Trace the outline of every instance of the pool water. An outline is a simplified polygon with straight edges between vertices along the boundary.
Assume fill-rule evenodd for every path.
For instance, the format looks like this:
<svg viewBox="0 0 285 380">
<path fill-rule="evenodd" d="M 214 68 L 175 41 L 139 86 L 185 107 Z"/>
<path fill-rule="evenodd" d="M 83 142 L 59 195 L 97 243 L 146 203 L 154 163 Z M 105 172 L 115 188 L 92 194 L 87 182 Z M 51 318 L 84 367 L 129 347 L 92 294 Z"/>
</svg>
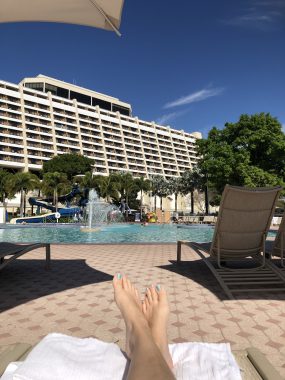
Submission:
<svg viewBox="0 0 285 380">
<path fill-rule="evenodd" d="M 0 241 L 20 243 L 30 243 L 34 242 L 51 243 L 70 243 L 72 244 L 81 243 L 174 243 L 178 240 L 186 240 L 200 242 L 204 242 L 211 241 L 214 230 L 213 226 L 201 225 L 203 226 L 195 225 L 189 228 L 179 228 L 175 225 L 150 225 L 146 226 L 125 224 L 99 227 L 94 231 L 90 232 L 85 231 L 78 226 L 47 225 L 21 226 L 6 226 L 8 227 L 0 230 Z M 274 236 L 274 233 L 269 233 L 269 236 Z"/>
<path fill-rule="evenodd" d="M 10 228 L 0 229 L 0 241 L 23 243 L 39 242 L 56 243 L 127 243 L 173 243 L 179 240 L 191 240 L 199 242 L 203 242 L 210 241 L 212 237 L 214 228 L 206 226 L 195 226 L 187 229 L 179 228 L 175 225 L 150 225 L 146 226 L 122 224 L 123 225 L 116 225 L 100 227 L 96 231 L 88 232 L 83 231 L 79 226 L 36 226 L 30 227 L 26 226 L 8 227 Z"/>
</svg>

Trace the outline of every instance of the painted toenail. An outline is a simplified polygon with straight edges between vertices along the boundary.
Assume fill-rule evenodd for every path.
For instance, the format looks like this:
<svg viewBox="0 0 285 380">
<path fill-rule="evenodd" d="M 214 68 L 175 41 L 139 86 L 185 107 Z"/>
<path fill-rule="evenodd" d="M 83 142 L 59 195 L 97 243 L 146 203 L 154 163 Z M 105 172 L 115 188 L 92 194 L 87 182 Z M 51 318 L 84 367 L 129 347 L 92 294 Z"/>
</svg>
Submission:
<svg viewBox="0 0 285 380">
<path fill-rule="evenodd" d="M 117 273 L 117 278 L 120 279 L 122 278 L 122 275 L 119 273 Z"/>
<path fill-rule="evenodd" d="M 161 287 L 160 284 L 157 284 L 156 286 L 156 290 L 159 291 L 160 291 Z"/>
</svg>

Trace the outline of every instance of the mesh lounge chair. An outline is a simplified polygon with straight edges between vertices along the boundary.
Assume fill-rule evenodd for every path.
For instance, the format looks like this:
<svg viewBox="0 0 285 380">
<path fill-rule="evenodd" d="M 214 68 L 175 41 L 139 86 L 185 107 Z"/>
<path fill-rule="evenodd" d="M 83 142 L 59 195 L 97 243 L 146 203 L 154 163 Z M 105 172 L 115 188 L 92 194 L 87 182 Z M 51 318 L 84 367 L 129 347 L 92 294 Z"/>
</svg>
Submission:
<svg viewBox="0 0 285 380">
<path fill-rule="evenodd" d="M 46 269 L 49 269 L 50 265 L 50 244 L 39 243 L 33 244 L 12 244 L 14 243 L 1 242 L 0 245 L 0 270 L 1 270 L 5 267 L 11 262 L 17 259 L 17 258 L 30 251 L 41 247 L 45 247 L 46 249 Z"/>
<path fill-rule="evenodd" d="M 216 225 L 212 242 L 208 243 L 201 243 L 182 241 L 177 241 L 177 262 L 181 262 L 181 252 L 182 244 L 190 245 L 200 256 L 205 262 L 217 279 L 229 298 L 233 299 L 233 292 L 263 291 L 266 289 L 272 291 L 276 291 L 285 290 L 285 284 L 281 272 L 268 263 L 265 256 L 265 243 L 267 234 L 269 229 L 275 206 L 281 187 L 269 188 L 257 188 L 253 189 L 231 186 L 227 185 L 224 190 L 220 206 L 220 209 Z M 250 261 L 257 263 L 255 267 L 236 268 L 225 266 L 229 261 L 238 261 L 251 257 L 255 259 Z M 208 252 L 211 258 L 205 257 L 203 252 Z"/>
<path fill-rule="evenodd" d="M 277 371 L 262 353 L 257 349 L 252 347 L 241 351 L 233 351 L 236 360 L 241 370 L 243 380 L 282 380 L 282 378 Z M 0 348 L 0 375 L 1 377 L 9 363 L 19 361 L 24 361 L 29 353 L 33 348 L 31 345 L 22 343 L 17 343 L 4 347 Z"/>
</svg>

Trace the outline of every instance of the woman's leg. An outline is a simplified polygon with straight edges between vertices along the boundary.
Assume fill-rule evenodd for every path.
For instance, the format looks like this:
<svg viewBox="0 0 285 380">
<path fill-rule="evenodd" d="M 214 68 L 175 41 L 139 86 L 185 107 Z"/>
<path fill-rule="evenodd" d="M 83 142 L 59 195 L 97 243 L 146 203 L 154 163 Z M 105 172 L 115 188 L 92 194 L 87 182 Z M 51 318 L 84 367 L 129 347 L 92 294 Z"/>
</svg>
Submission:
<svg viewBox="0 0 285 380">
<path fill-rule="evenodd" d="M 149 325 L 142 311 L 141 301 L 140 301 L 137 290 L 125 276 L 121 278 L 120 273 L 114 277 L 113 282 L 115 298 L 117 305 L 121 312 L 125 322 L 127 335 L 126 347 L 126 351 L 131 361 L 128 374 L 128 380 L 153 380 L 171 380 L 175 379 L 174 376 L 166 362 L 158 347 L 154 341 Z"/>
<path fill-rule="evenodd" d="M 169 316 L 169 306 L 167 297 L 165 289 L 158 285 L 157 284 L 155 288 L 153 284 L 151 287 L 147 288 L 144 301 L 142 307 L 143 312 L 148 322 L 154 340 L 161 352 L 164 358 L 168 365 L 172 370 L 173 364 L 171 356 L 169 350 L 167 334 L 167 328 Z"/>
</svg>

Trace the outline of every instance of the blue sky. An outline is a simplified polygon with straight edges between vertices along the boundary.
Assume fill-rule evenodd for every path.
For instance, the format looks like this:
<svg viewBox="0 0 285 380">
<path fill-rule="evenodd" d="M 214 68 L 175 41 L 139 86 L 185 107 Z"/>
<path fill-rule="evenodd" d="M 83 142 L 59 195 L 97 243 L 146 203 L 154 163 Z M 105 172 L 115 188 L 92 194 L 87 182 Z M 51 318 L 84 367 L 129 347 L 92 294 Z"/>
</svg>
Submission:
<svg viewBox="0 0 285 380">
<path fill-rule="evenodd" d="M 235 122 L 241 113 L 271 112 L 285 126 L 285 0 L 199 0 L 182 0 L 176 3 L 159 0 L 132 1 L 126 0 L 123 13 L 120 39 L 116 34 L 93 28 L 70 25 L 42 23 L 0 24 L 1 51 L 0 56 L 0 79 L 18 83 L 23 77 L 40 73 L 114 96 L 132 104 L 134 115 L 149 121 L 153 120 L 187 131 L 202 131 L 205 137 L 211 126 L 223 127 L 225 122 Z"/>
</svg>

